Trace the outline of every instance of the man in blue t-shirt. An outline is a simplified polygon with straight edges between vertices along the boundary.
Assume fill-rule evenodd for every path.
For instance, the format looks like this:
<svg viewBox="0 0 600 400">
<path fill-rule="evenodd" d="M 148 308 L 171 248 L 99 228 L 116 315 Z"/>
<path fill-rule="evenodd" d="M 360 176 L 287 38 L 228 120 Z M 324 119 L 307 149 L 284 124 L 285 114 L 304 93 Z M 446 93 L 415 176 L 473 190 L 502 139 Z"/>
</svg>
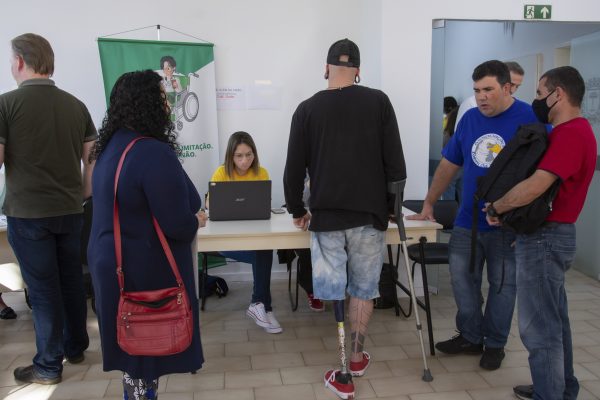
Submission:
<svg viewBox="0 0 600 400">
<path fill-rule="evenodd" d="M 490 60 L 476 67 L 472 76 L 477 107 L 467 111 L 459 123 L 453 136 L 442 152 L 443 157 L 435 173 L 421 212 L 407 219 L 433 220 L 433 207 L 460 168 L 464 169 L 461 202 L 449 245 L 449 263 L 452 285 L 457 308 L 456 323 L 459 334 L 449 340 L 435 344 L 438 350 L 448 354 L 482 354 L 480 366 L 491 371 L 499 368 L 504 357 L 504 348 L 510 330 L 516 295 L 514 244 L 515 236 L 512 232 L 489 226 L 483 212 L 479 211 L 475 272 L 470 272 L 471 237 L 473 198 L 479 176 L 485 175 L 492 161 L 514 135 L 519 125 L 537 121 L 531 106 L 511 96 L 511 81 L 508 67 L 502 61 Z M 487 276 L 489 287 L 485 311 L 482 313 L 481 292 L 483 264 L 487 265 Z M 482 201 L 477 210 L 483 210 L 484 205 Z"/>
</svg>

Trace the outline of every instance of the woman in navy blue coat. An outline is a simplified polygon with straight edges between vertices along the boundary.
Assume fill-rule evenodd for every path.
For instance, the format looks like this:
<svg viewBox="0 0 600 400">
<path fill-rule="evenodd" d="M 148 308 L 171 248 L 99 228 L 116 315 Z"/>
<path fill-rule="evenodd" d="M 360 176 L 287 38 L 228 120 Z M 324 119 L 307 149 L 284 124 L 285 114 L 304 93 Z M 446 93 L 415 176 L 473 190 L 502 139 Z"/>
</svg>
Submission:
<svg viewBox="0 0 600 400">
<path fill-rule="evenodd" d="M 92 156 L 96 161 L 93 173 L 93 219 L 88 251 L 88 260 L 94 288 L 102 348 L 104 370 L 123 370 L 124 399 L 137 398 L 134 394 L 145 394 L 148 399 L 155 399 L 159 377 L 166 374 L 191 372 L 200 369 L 204 360 L 200 341 L 198 304 L 195 290 L 191 246 L 199 226 L 204 226 L 207 217 L 199 211 L 201 205 L 200 196 L 182 167 L 178 157 L 179 151 L 164 92 L 157 74 L 149 70 L 123 74 L 116 83 L 111 94 L 109 108 L 99 133 L 99 138 Z M 175 280 L 152 223 L 152 214 L 157 219 L 167 239 L 176 261 L 191 303 L 194 319 L 194 334 L 191 346 L 181 353 L 169 356 L 130 356 L 117 345 L 116 320 L 119 296 L 113 234 L 113 190 L 116 168 L 120 157 L 126 145 L 138 136 L 148 136 L 152 138 L 137 142 L 127 154 L 120 174 L 117 199 L 119 206 L 122 244 L 125 291 L 152 290 L 174 286 Z"/>
</svg>

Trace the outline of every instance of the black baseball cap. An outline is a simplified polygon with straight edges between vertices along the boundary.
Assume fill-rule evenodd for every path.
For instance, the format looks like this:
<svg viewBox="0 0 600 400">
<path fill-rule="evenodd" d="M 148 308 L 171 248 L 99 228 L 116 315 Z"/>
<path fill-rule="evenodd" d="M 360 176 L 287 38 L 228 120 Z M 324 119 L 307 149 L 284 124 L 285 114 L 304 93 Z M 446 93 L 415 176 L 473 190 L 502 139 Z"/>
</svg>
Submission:
<svg viewBox="0 0 600 400">
<path fill-rule="evenodd" d="M 353 42 L 347 38 L 345 39 L 339 40 L 332 44 L 328 51 L 327 60 L 327 64 L 341 66 L 358 68 L 360 65 L 360 54 L 358 46 Z M 340 61 L 340 56 L 344 56 L 342 55 L 348 56 L 348 62 Z"/>
</svg>

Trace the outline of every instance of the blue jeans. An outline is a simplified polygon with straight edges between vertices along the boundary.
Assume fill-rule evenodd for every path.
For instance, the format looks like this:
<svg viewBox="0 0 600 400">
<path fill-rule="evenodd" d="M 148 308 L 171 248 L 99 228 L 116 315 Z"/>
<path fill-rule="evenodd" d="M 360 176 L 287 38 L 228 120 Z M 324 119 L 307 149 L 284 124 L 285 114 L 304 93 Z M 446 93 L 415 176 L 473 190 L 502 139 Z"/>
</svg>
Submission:
<svg viewBox="0 0 600 400">
<path fill-rule="evenodd" d="M 22 276 L 27 285 L 33 313 L 37 352 L 33 360 L 35 370 L 44 377 L 56 377 L 61 375 L 63 356 L 72 357 L 83 352 L 90 345 L 86 327 L 87 311 L 86 295 L 84 290 L 81 257 L 81 245 L 82 213 L 62 216 L 42 218 L 22 218 L 8 217 L 8 240 L 20 265 Z"/>
<path fill-rule="evenodd" d="M 451 282 L 457 307 L 456 324 L 458 331 L 469 341 L 477 344 L 481 343 L 490 348 L 501 348 L 505 346 L 510 331 L 516 296 L 515 260 L 513 243 L 516 237 L 512 232 L 502 229 L 477 233 L 476 259 L 474 273 L 470 273 L 471 235 L 471 230 L 454 226 L 449 244 L 449 263 L 451 278 Z M 489 288 L 485 309 L 482 313 L 481 294 L 483 265 L 487 264 L 487 276 Z"/>
<path fill-rule="evenodd" d="M 564 284 L 565 280 L 565 273 L 570 267 L 575 256 L 576 242 L 575 226 L 571 224 L 556 224 L 550 223 L 532 235 L 517 235 L 516 249 L 518 305 L 519 309 L 518 315 L 520 336 L 529 353 L 529 363 L 534 386 L 534 399 L 552 400 L 557 399 L 576 399 L 580 385 L 574 375 L 572 341 L 568 313 L 568 307 Z"/>
<path fill-rule="evenodd" d="M 219 252 L 222 256 L 236 260 L 240 262 L 247 263 L 252 265 L 254 283 L 253 284 L 252 303 L 262 302 L 267 312 L 272 311 L 270 286 L 271 280 L 271 272 L 273 257 L 273 250 L 258 250 L 256 251 L 225 251 Z"/>
</svg>

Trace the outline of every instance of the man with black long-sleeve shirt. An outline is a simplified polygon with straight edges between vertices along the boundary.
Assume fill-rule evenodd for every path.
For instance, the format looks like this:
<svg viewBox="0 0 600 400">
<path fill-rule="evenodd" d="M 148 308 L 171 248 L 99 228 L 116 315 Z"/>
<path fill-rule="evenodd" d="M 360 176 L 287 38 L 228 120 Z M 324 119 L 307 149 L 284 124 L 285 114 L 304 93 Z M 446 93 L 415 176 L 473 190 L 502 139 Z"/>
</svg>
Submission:
<svg viewBox="0 0 600 400">
<path fill-rule="evenodd" d="M 325 77 L 328 81 L 328 88 L 319 92 L 299 105 L 292 120 L 284 178 L 286 204 L 297 228 L 310 229 L 314 294 L 318 298 L 343 304 L 347 291 L 350 296 L 349 311 L 352 353 L 348 372 L 353 376 L 362 376 L 370 363 L 370 355 L 362 350 L 367 327 L 373 308 L 372 299 L 378 297 L 378 282 L 383 261 L 384 235 L 391 210 L 387 195 L 387 182 L 406 179 L 406 168 L 395 114 L 389 99 L 382 91 L 356 85 L 360 81 L 359 74 L 360 58 L 358 46 L 347 38 L 333 43 L 328 52 Z M 340 370 L 329 370 L 325 375 L 326 386 L 343 399 L 354 393 L 353 382 L 344 383 L 339 380 Z M 305 209 L 302 198 L 306 169 L 311 179 L 310 196 L 310 213 Z"/>
</svg>

